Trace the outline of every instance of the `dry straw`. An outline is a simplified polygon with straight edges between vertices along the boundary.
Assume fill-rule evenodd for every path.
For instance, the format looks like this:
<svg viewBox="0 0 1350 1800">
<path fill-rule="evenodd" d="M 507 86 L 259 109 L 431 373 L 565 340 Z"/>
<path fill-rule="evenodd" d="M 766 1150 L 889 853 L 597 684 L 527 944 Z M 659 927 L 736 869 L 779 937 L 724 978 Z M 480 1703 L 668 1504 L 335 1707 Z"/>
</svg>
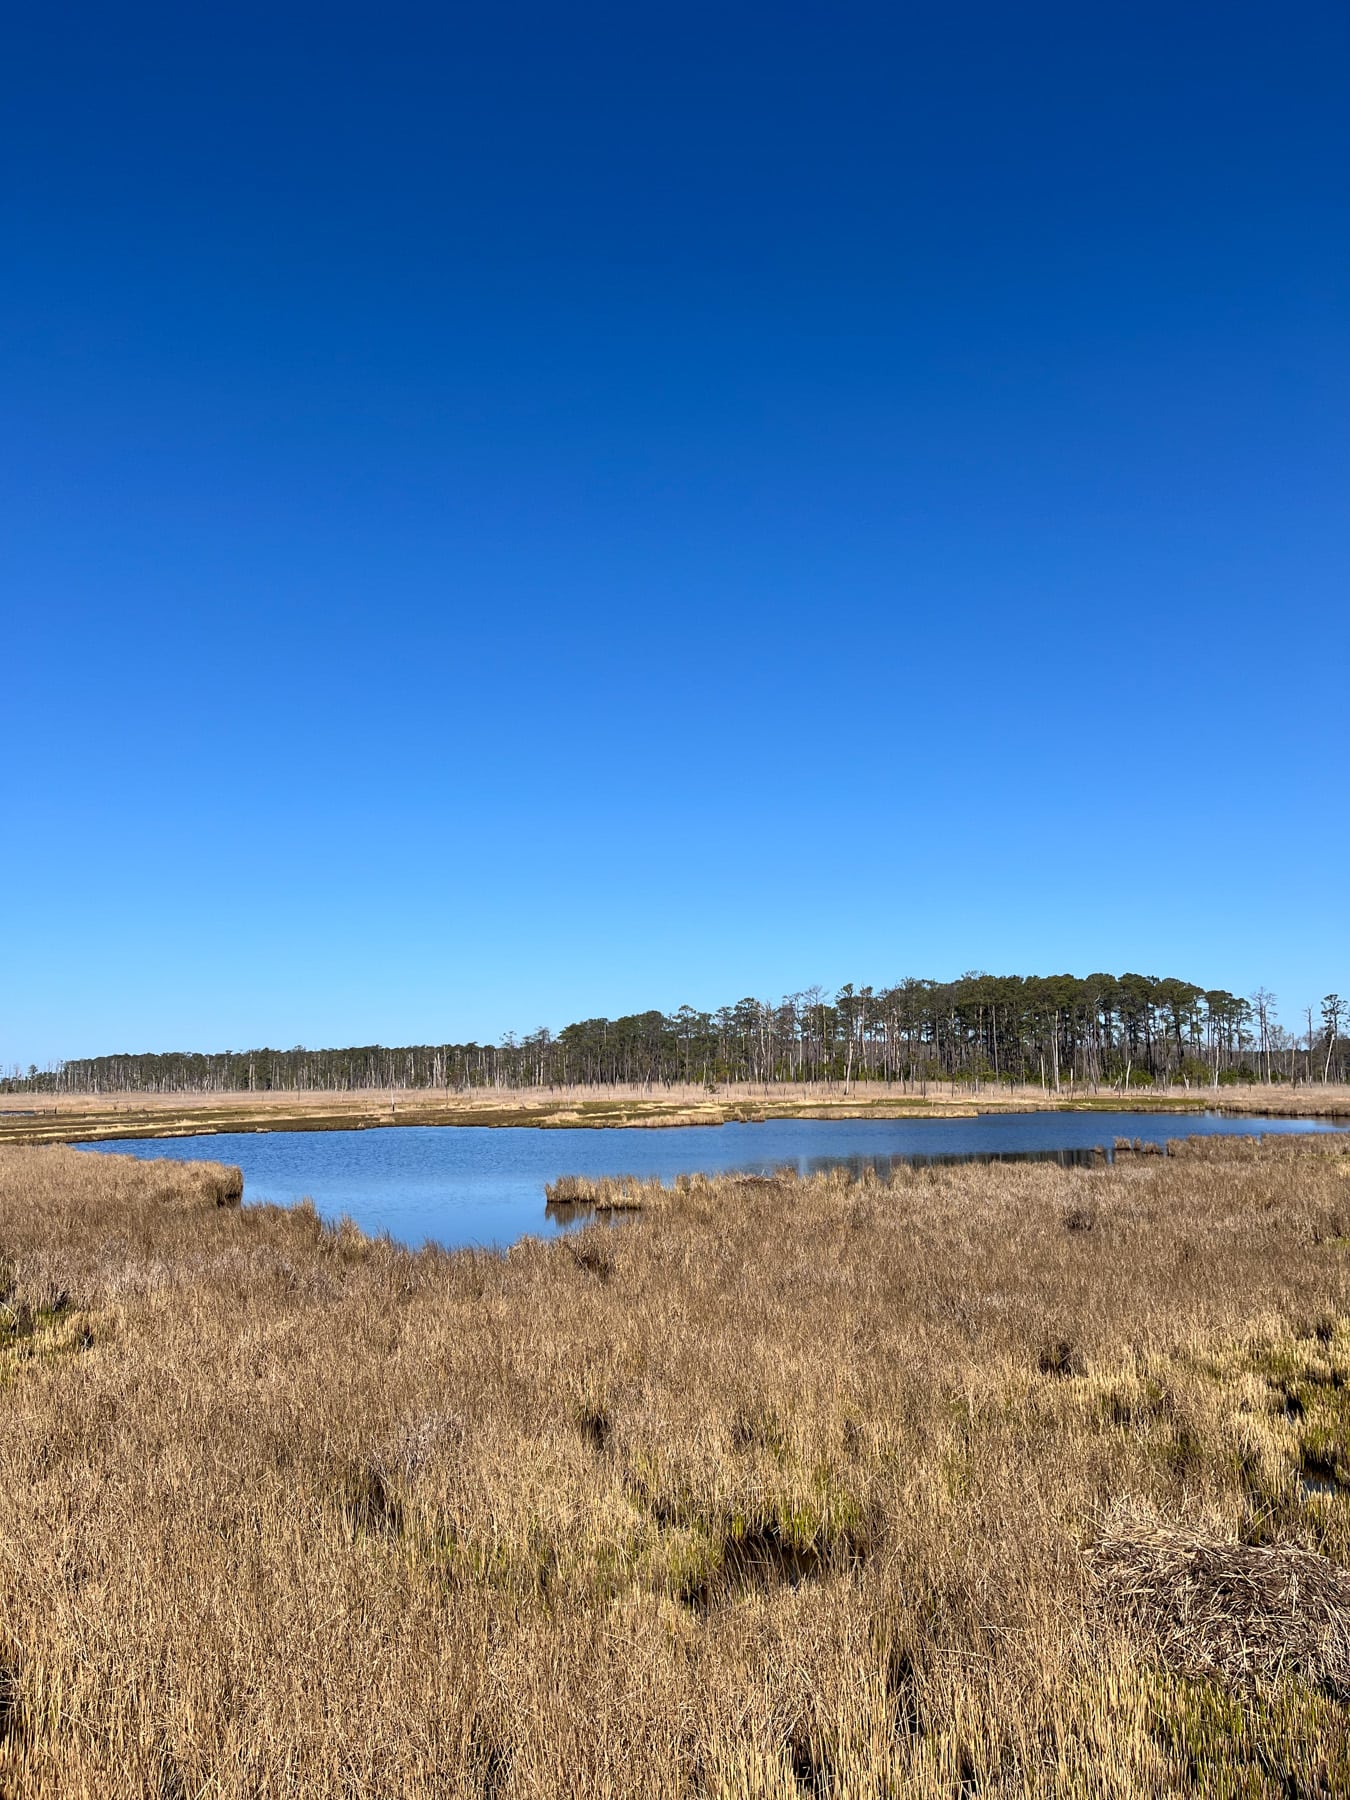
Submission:
<svg viewBox="0 0 1350 1800">
<path fill-rule="evenodd" d="M 1350 1792 L 1345 1575 L 1350 1558 L 1350 1161 L 1338 1142 L 1211 1145 L 1086 1170 L 1039 1164 L 906 1170 L 889 1185 L 843 1177 L 570 1185 L 558 1198 L 603 1214 L 558 1242 L 525 1241 L 503 1256 L 406 1250 L 294 1209 L 240 1206 L 228 1172 L 47 1149 L 0 1151 L 0 1791 L 3 1796 L 315 1796 L 616 1797 L 1315 1795 Z"/>
<path fill-rule="evenodd" d="M 1293 1544 L 1255 1546 L 1172 1525 L 1128 1507 L 1116 1511 L 1094 1549 L 1093 1561 L 1105 1612 L 1139 1629 L 1144 1645 L 1169 1669 L 1198 1680 L 1215 1680 L 1236 1689 L 1252 1689 L 1294 1675 L 1340 1701 L 1350 1700 L 1350 1576 L 1330 1560 Z"/>
</svg>

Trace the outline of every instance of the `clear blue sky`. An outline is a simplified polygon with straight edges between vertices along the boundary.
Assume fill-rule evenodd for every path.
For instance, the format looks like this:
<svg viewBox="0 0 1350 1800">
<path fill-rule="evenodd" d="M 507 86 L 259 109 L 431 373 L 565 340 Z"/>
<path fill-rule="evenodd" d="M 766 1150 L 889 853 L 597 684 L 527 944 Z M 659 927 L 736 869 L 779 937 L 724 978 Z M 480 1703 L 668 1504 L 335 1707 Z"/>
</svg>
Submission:
<svg viewBox="0 0 1350 1800">
<path fill-rule="evenodd" d="M 1350 15 L 1343 5 L 571 6 L 129 5 L 29 7 L 9 18 L 3 76 L 3 571 L 0 700 L 7 765 L 0 912 L 0 1064 L 106 1051 L 481 1038 L 594 1014 L 917 974 L 1130 970 L 1279 993 L 1285 1022 L 1333 984 L 1347 992 L 1350 488 Z"/>
</svg>

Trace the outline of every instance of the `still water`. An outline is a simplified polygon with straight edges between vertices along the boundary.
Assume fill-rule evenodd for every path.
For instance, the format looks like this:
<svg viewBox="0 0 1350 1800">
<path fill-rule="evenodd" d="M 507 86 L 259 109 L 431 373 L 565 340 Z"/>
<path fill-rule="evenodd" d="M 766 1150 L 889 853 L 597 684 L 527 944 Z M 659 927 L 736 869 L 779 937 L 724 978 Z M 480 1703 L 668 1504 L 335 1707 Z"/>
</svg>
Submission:
<svg viewBox="0 0 1350 1800">
<path fill-rule="evenodd" d="M 1078 1162 L 1120 1137 L 1156 1142 L 1187 1135 L 1317 1132 L 1336 1128 L 1322 1121 L 1088 1112 L 997 1115 L 941 1120 L 776 1121 L 703 1127 L 591 1129 L 399 1127 L 354 1131 L 288 1132 L 112 1142 L 81 1148 L 141 1156 L 217 1160 L 243 1168 L 246 1200 L 288 1203 L 308 1195 L 325 1218 L 347 1215 L 369 1233 L 387 1232 L 405 1244 L 505 1246 L 525 1234 L 552 1235 L 562 1227 L 545 1213 L 544 1185 L 563 1173 L 671 1177 L 683 1172 L 771 1173 L 784 1167 L 805 1173 L 841 1167 L 885 1173 L 903 1163 L 1035 1157 Z"/>
</svg>

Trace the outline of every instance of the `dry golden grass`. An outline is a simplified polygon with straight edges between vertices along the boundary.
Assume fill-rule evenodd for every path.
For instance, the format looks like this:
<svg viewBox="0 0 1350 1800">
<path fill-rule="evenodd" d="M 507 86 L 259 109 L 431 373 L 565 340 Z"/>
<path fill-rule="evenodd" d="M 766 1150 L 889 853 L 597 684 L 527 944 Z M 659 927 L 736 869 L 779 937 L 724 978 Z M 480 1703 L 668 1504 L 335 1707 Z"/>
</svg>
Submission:
<svg viewBox="0 0 1350 1800">
<path fill-rule="evenodd" d="M 691 1796 L 1314 1795 L 1350 1792 L 1350 1716 L 1342 1700 L 1350 1530 L 1350 1158 L 1336 1139 L 1222 1144 L 1090 1170 L 1039 1164 L 909 1170 L 888 1187 L 840 1178 L 641 1184 L 635 1215 L 506 1254 L 411 1252 L 321 1223 L 311 1208 L 237 1207 L 228 1171 L 42 1149 L 0 1149 L 0 1795 L 64 1796 Z"/>
<path fill-rule="evenodd" d="M 49 1143 L 208 1134 L 233 1131 L 354 1129 L 396 1125 L 447 1125 L 582 1127 L 657 1127 L 798 1118 L 821 1119 L 975 1116 L 979 1112 L 1070 1110 L 1196 1112 L 1214 1108 L 1235 1114 L 1350 1118 L 1350 1087 L 1315 1084 L 1117 1091 L 1067 1086 L 1058 1094 L 1043 1089 L 930 1084 L 922 1095 L 900 1084 L 854 1082 L 850 1087 L 787 1083 L 723 1085 L 714 1095 L 695 1085 L 452 1090 L 412 1089 L 287 1093 L 0 1095 L 0 1143 Z"/>
</svg>

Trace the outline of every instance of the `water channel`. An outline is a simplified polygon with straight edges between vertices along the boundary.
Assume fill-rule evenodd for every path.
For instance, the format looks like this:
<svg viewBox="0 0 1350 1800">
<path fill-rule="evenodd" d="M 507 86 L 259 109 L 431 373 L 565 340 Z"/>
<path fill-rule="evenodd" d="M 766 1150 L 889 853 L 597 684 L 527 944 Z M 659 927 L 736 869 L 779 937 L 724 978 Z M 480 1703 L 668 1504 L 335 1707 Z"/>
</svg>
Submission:
<svg viewBox="0 0 1350 1800">
<path fill-rule="evenodd" d="M 1157 1143 L 1188 1135 L 1320 1132 L 1337 1126 L 1317 1120 L 1111 1112 L 1040 1113 L 929 1120 L 789 1120 L 702 1127 L 587 1129 L 523 1127 L 402 1127 L 349 1131 L 302 1131 L 110 1142 L 81 1148 L 147 1157 L 219 1160 L 243 1168 L 246 1200 L 288 1203 L 308 1196 L 326 1218 L 350 1217 L 367 1232 L 387 1232 L 404 1243 L 505 1247 L 523 1234 L 552 1235 L 564 1227 L 545 1211 L 544 1185 L 561 1174 L 655 1176 L 667 1180 L 682 1172 L 769 1174 L 784 1167 L 806 1173 L 841 1167 L 887 1174 L 898 1165 L 935 1161 L 1037 1158 L 1084 1162 L 1119 1138 Z"/>
</svg>

